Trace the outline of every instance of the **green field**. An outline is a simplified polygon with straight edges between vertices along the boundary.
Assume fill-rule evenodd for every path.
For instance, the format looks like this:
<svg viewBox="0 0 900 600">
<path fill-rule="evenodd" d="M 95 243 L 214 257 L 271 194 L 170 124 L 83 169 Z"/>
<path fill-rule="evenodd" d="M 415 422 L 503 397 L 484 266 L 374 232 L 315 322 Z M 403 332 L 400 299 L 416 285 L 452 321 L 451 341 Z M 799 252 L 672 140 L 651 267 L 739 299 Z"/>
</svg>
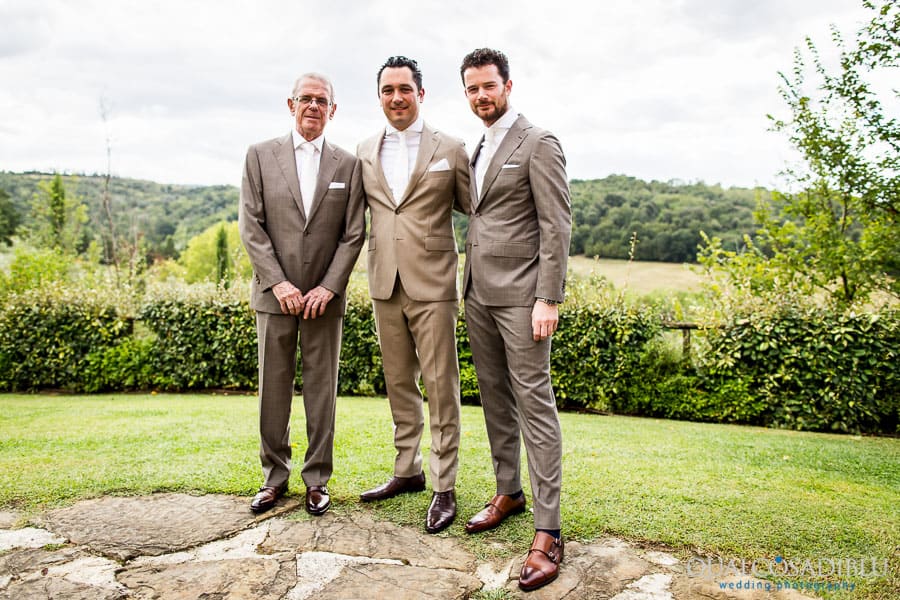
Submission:
<svg viewBox="0 0 900 600">
<path fill-rule="evenodd" d="M 570 256 L 568 265 L 571 273 L 580 276 L 599 275 L 610 281 L 617 290 L 626 290 L 642 295 L 658 292 L 699 292 L 703 278 L 697 265 L 643 261 L 589 258 L 584 256 Z"/>
</svg>

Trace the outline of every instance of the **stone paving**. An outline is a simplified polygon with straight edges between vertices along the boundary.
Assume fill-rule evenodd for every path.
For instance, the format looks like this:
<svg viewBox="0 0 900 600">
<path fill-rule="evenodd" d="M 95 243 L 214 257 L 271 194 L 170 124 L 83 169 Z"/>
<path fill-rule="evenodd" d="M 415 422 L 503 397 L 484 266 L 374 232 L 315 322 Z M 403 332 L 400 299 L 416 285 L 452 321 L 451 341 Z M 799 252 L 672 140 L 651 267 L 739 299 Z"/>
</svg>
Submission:
<svg viewBox="0 0 900 600">
<path fill-rule="evenodd" d="M 405 600 L 487 598 L 493 599 L 570 600 L 604 599 L 621 600 L 798 600 L 810 598 L 792 590 L 746 590 L 763 582 L 734 578 L 735 589 L 721 590 L 719 580 L 689 576 L 685 564 L 668 553 L 639 548 L 611 537 L 590 544 L 568 543 L 560 577 L 550 585 L 530 593 L 520 592 L 516 579 L 525 555 L 494 562 L 481 561 L 452 538 L 374 520 L 365 513 L 296 520 L 286 518 L 291 511 L 302 510 L 296 497 L 283 498 L 275 509 L 258 517 L 248 511 L 248 498 L 216 495 L 157 494 L 140 497 L 108 497 L 82 501 L 70 507 L 43 514 L 26 527 L 17 527 L 22 519 L 15 512 L 0 512 L 0 599 L 30 600 L 59 599 L 73 600 L 164 599 Z"/>
</svg>

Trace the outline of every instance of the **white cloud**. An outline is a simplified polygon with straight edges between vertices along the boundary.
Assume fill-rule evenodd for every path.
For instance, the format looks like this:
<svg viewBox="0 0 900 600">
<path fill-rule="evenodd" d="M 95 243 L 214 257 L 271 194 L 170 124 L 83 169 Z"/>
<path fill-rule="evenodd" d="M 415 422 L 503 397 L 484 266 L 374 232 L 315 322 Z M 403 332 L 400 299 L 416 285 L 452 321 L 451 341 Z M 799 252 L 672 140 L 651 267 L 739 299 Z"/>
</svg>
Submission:
<svg viewBox="0 0 900 600">
<path fill-rule="evenodd" d="M 293 78 L 302 71 L 319 70 L 334 78 L 339 110 L 326 135 L 350 150 L 384 123 L 376 97 L 375 73 L 387 55 L 405 54 L 419 60 L 425 76 L 425 118 L 473 145 L 481 126 L 466 106 L 457 69 L 464 54 L 477 46 L 501 47 L 512 60 L 513 105 L 540 126 L 553 130 L 564 143 L 571 177 L 592 178 L 620 172 L 649 179 L 699 179 L 731 185 L 771 184 L 789 152 L 779 134 L 767 133 L 766 113 L 782 111 L 776 71 L 791 69 L 792 51 L 808 34 L 826 45 L 830 21 L 851 33 L 866 14 L 853 0 L 763 0 L 753 3 L 736 0 L 652 0 L 556 3 L 533 0 L 482 5 L 435 2 L 401 5 L 383 0 L 363 3 L 340 0 L 327 4 L 181 0 L 151 2 L 94 0 L 0 1 L 4 35 L 0 43 L 0 111 L 0 170 L 49 169 L 92 172 L 105 170 L 105 131 L 98 109 L 101 96 L 111 103 L 109 126 L 113 144 L 113 171 L 119 175 L 182 183 L 238 183 L 245 149 L 250 143 L 286 132 L 290 124 L 285 103 Z"/>
</svg>

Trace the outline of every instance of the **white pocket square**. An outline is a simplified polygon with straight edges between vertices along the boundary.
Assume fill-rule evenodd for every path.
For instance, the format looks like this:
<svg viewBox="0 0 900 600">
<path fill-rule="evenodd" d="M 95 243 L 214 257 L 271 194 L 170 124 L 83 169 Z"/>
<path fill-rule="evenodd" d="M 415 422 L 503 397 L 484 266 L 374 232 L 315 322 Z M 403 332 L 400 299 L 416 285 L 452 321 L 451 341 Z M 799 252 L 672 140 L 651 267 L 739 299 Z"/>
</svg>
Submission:
<svg viewBox="0 0 900 600">
<path fill-rule="evenodd" d="M 521 165 L 518 164 L 505 164 L 501 166 L 501 169 L 504 169 L 517 168 Z"/>
<path fill-rule="evenodd" d="M 344 182 L 339 182 L 333 181 L 329 183 L 329 185 L 328 189 L 345 189 L 346 185 Z"/>
<path fill-rule="evenodd" d="M 450 170 L 450 166 L 448 161 L 446 158 L 442 158 L 442 159 L 435 163 L 429 167 L 428 172 L 434 172 L 445 171 Z"/>
</svg>

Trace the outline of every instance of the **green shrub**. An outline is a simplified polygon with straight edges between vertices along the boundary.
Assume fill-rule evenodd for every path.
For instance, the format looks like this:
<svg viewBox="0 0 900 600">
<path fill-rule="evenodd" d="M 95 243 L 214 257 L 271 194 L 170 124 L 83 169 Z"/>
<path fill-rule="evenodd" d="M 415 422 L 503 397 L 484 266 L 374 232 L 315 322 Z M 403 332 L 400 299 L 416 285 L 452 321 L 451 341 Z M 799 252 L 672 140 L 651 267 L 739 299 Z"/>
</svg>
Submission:
<svg viewBox="0 0 900 600">
<path fill-rule="evenodd" d="M 626 390 L 631 380 L 642 377 L 639 367 L 643 347 L 660 331 L 660 321 L 652 311 L 631 307 L 618 300 L 611 300 L 604 303 L 594 303 L 570 306 L 561 311 L 559 329 L 554 335 L 551 358 L 551 372 L 558 405 L 563 406 L 580 407 L 606 411 Z"/>
<path fill-rule="evenodd" d="M 82 374 L 87 356 L 93 352 L 101 352 L 127 338 L 132 332 L 132 321 L 120 315 L 119 311 L 98 295 L 79 290 L 50 287 L 30 291 L 6 297 L 0 317 L 0 390 L 11 391 L 56 388 L 77 391 L 81 389 Z"/>
<path fill-rule="evenodd" d="M 732 381 L 746 382 L 746 397 L 752 405 L 765 407 L 758 415 L 762 424 L 797 429 L 849 432 L 897 432 L 900 405 L 900 311 L 887 309 L 861 313 L 841 313 L 818 307 L 781 304 L 743 314 L 737 314 L 720 327 L 706 330 L 705 334 L 708 350 L 704 355 L 702 369 L 708 379 L 708 389 L 726 389 Z"/>
<path fill-rule="evenodd" d="M 91 393 L 107 391 L 131 391 L 152 389 L 160 387 L 167 387 L 169 383 L 154 367 L 154 341 L 148 338 L 138 339 L 132 337 L 123 339 L 116 345 L 96 349 L 85 357 L 83 367 L 80 374 L 79 391 Z"/>
<path fill-rule="evenodd" d="M 476 372 L 475 371 L 467 328 L 463 311 L 461 311 L 457 321 L 456 331 L 457 341 L 457 349 L 460 371 L 460 393 L 462 402 L 476 404 L 480 403 L 480 395 Z"/>
<path fill-rule="evenodd" d="M 75 262 L 73 258 L 56 249 L 39 249 L 18 245 L 15 249 L 12 260 L 7 270 L 0 270 L 0 297 L 15 293 L 20 293 L 34 289 L 44 289 L 58 286 L 60 282 L 66 281 L 74 267 Z"/>
<path fill-rule="evenodd" d="M 155 335 L 151 364 L 161 388 L 174 390 L 221 388 L 254 389 L 257 383 L 257 348 L 255 330 L 255 316 L 248 303 L 223 288 L 208 285 L 168 291 L 160 295 L 152 295 L 140 310 L 138 317 Z"/>
<path fill-rule="evenodd" d="M 685 362 L 674 344 L 661 335 L 659 306 L 638 306 L 602 288 L 590 301 L 581 292 L 563 306 L 551 356 L 551 375 L 559 406 L 658 417 L 847 432 L 900 432 L 900 310 L 883 309 L 860 313 L 841 313 L 791 300 L 735 302 L 732 314 L 695 333 L 695 363 Z M 129 295 L 107 290 L 57 287 L 10 294 L 0 309 L 0 391 L 52 388 L 89 392 L 128 390 L 256 389 L 257 357 L 255 318 L 239 285 L 228 289 L 211 285 L 180 286 L 171 282 L 147 292 L 135 318 L 130 318 Z M 344 325 L 339 384 L 340 394 L 371 395 L 384 393 L 384 379 L 371 302 L 357 284 L 350 291 Z M 461 314 L 457 327 L 462 399 L 467 402 L 479 402 L 478 386 L 464 320 Z M 298 368 L 297 386 L 303 387 Z"/>
<path fill-rule="evenodd" d="M 351 298 L 345 311 L 339 373 L 339 394 L 368 395 L 385 394 L 385 389 L 381 354 L 379 350 L 372 304 L 364 298 Z"/>
</svg>

